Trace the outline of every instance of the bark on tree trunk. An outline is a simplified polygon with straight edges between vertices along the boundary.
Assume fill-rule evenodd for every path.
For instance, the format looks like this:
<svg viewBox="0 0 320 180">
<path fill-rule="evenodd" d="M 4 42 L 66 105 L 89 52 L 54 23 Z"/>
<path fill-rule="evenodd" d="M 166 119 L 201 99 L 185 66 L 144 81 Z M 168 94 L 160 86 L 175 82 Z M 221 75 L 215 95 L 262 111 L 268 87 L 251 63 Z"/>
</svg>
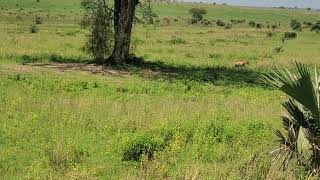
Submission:
<svg viewBox="0 0 320 180">
<path fill-rule="evenodd" d="M 138 0 L 115 0 L 114 3 L 114 18 L 115 40 L 113 52 L 110 58 L 111 62 L 113 63 L 118 64 L 125 63 L 127 59 L 128 61 L 130 51 L 130 47 L 132 28 L 135 9 L 137 4 L 138 4 Z"/>
</svg>

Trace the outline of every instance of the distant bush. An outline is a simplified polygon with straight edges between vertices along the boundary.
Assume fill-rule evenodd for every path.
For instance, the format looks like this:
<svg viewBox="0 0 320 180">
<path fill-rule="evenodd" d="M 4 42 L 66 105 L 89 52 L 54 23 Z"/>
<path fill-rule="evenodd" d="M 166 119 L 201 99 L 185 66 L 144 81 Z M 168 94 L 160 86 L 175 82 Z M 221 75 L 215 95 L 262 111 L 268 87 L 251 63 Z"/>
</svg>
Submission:
<svg viewBox="0 0 320 180">
<path fill-rule="evenodd" d="M 123 158 L 122 156 L 123 161 L 140 161 L 143 156 L 145 156 L 150 160 L 153 158 L 155 153 L 163 148 L 163 146 L 164 146 L 162 142 L 153 138 L 149 136 L 144 135 L 136 138 L 127 144 L 125 148 L 124 147 Z"/>
<path fill-rule="evenodd" d="M 221 21 L 223 20 L 218 19 L 216 23 L 217 25 L 222 27 L 225 26 L 225 22 Z"/>
<path fill-rule="evenodd" d="M 304 26 L 308 28 L 313 26 L 314 24 L 311 22 L 304 21 L 303 24 L 306 25 Z"/>
<path fill-rule="evenodd" d="M 232 19 L 229 21 L 233 24 L 238 24 L 245 23 L 246 20 L 244 19 Z"/>
<path fill-rule="evenodd" d="M 276 24 L 272 24 L 274 25 L 271 25 L 271 27 L 273 30 L 277 28 L 278 26 Z"/>
<path fill-rule="evenodd" d="M 249 21 L 248 25 L 252 27 L 256 27 L 256 22 L 254 21 Z"/>
<path fill-rule="evenodd" d="M 229 23 L 225 25 L 224 28 L 227 29 L 231 29 L 232 28 L 232 24 Z"/>
<path fill-rule="evenodd" d="M 283 46 L 278 46 L 280 47 L 275 47 L 273 50 L 274 53 L 279 53 L 284 52 Z"/>
<path fill-rule="evenodd" d="M 36 16 L 35 19 L 35 23 L 38 24 L 42 24 L 43 23 L 43 19 L 39 16 Z"/>
<path fill-rule="evenodd" d="M 203 18 L 203 15 L 207 13 L 207 11 L 205 9 L 201 8 L 191 8 L 190 10 L 189 8 L 189 13 L 193 14 L 192 15 L 192 24 L 200 22 Z"/>
<path fill-rule="evenodd" d="M 291 26 L 292 30 L 297 31 L 301 31 L 302 30 L 302 26 L 301 23 L 296 20 L 291 20 L 290 24 L 290 28 Z"/>
<path fill-rule="evenodd" d="M 275 34 L 273 32 L 267 32 L 267 37 L 271 37 Z"/>
<path fill-rule="evenodd" d="M 258 23 L 257 22 L 256 27 L 257 29 L 261 29 L 262 28 L 262 24 Z"/>
<path fill-rule="evenodd" d="M 317 21 L 317 24 L 316 22 L 313 26 L 312 24 L 311 31 L 318 33 L 320 33 L 320 21 Z"/>
<path fill-rule="evenodd" d="M 209 58 L 212 58 L 217 59 L 221 58 L 221 55 L 216 53 L 211 53 L 213 54 L 209 54 Z"/>
<path fill-rule="evenodd" d="M 208 26 L 212 25 L 211 21 L 207 20 L 208 19 L 204 19 L 201 21 L 201 25 L 202 24 L 206 26 Z"/>
<path fill-rule="evenodd" d="M 30 33 L 38 33 L 39 31 L 39 27 L 35 24 L 31 24 L 33 25 L 30 25 L 29 29 Z"/>
<path fill-rule="evenodd" d="M 163 18 L 163 23 L 165 26 L 169 26 L 171 22 L 170 18 L 166 17 Z"/>
<path fill-rule="evenodd" d="M 295 32 L 285 32 L 283 36 L 283 38 L 288 39 L 295 39 L 297 37 L 297 33 Z"/>
<path fill-rule="evenodd" d="M 173 36 L 171 40 L 169 42 L 172 44 L 186 44 L 187 42 L 183 39 L 179 37 Z"/>
</svg>

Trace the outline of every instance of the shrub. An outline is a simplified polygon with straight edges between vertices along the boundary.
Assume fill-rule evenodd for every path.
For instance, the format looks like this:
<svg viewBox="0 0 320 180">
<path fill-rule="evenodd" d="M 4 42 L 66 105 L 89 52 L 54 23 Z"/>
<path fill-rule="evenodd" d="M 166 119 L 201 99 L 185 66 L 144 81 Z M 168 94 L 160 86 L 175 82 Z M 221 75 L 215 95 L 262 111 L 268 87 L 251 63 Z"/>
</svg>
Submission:
<svg viewBox="0 0 320 180">
<path fill-rule="evenodd" d="M 320 21 L 317 21 L 317 24 L 316 22 L 313 26 L 312 24 L 311 31 L 315 31 L 313 32 L 319 33 L 320 31 Z"/>
<path fill-rule="evenodd" d="M 232 19 L 229 21 L 233 24 L 238 24 L 245 23 L 246 20 L 244 19 Z"/>
<path fill-rule="evenodd" d="M 109 8 L 105 8 L 104 1 L 94 1 L 82 0 L 81 4 L 86 13 L 83 18 L 81 24 L 86 25 L 90 27 L 90 34 L 88 35 L 86 43 L 83 49 L 86 52 L 92 55 L 98 63 L 103 63 L 105 58 L 111 55 L 113 48 L 113 23 L 112 19 L 113 15 L 113 11 Z"/>
<path fill-rule="evenodd" d="M 38 33 L 39 31 L 39 27 L 35 24 L 31 24 L 33 25 L 30 25 L 29 29 L 30 33 Z"/>
<path fill-rule="evenodd" d="M 301 23 L 296 20 L 291 20 L 290 24 L 290 28 L 291 26 L 292 30 L 297 31 L 301 31 L 302 30 L 302 26 Z"/>
<path fill-rule="evenodd" d="M 297 37 L 297 33 L 295 32 L 285 32 L 283 36 L 283 38 L 288 39 L 295 39 Z"/>
<path fill-rule="evenodd" d="M 202 24 L 206 26 L 212 25 L 211 21 L 207 20 L 208 19 L 204 19 L 201 21 L 201 25 Z"/>
<path fill-rule="evenodd" d="M 278 46 L 280 47 L 275 47 L 273 50 L 273 52 L 277 54 L 278 53 L 284 52 L 283 46 Z"/>
<path fill-rule="evenodd" d="M 225 25 L 225 29 L 231 29 L 232 28 L 232 24 L 229 23 Z"/>
<path fill-rule="evenodd" d="M 172 44 L 186 44 L 187 42 L 183 39 L 179 37 L 173 36 L 171 40 L 169 42 Z"/>
<path fill-rule="evenodd" d="M 262 24 L 258 23 L 256 24 L 256 28 L 261 29 L 262 28 Z"/>
<path fill-rule="evenodd" d="M 146 156 L 150 161 L 153 158 L 155 153 L 163 148 L 164 144 L 164 143 L 149 136 L 144 135 L 136 138 L 135 138 L 128 143 L 124 148 L 122 160 L 123 158 L 123 161 L 140 161 L 142 157 L 142 156 Z"/>
<path fill-rule="evenodd" d="M 189 13 L 193 14 L 192 15 L 192 21 L 191 21 L 193 24 L 199 22 L 203 19 L 203 15 L 207 13 L 205 9 L 201 8 L 191 8 L 190 10 L 189 8 Z"/>
<path fill-rule="evenodd" d="M 256 22 L 254 21 L 249 21 L 248 25 L 249 23 L 249 26 L 253 27 L 256 27 Z"/>
<path fill-rule="evenodd" d="M 308 28 L 313 26 L 313 23 L 305 21 L 303 23 L 305 26 L 306 27 Z"/>
<path fill-rule="evenodd" d="M 267 37 L 271 37 L 275 34 L 273 32 L 267 32 Z"/>
<path fill-rule="evenodd" d="M 166 17 L 163 18 L 163 23 L 165 26 L 169 26 L 171 22 L 170 18 Z"/>
<path fill-rule="evenodd" d="M 277 26 L 278 25 L 274 24 L 272 25 L 271 26 L 271 27 L 273 30 L 277 28 Z"/>
<path fill-rule="evenodd" d="M 42 24 L 43 23 L 43 19 L 39 16 L 36 16 L 35 19 L 35 23 L 38 24 Z"/>
<path fill-rule="evenodd" d="M 225 26 L 225 22 L 221 21 L 223 20 L 218 19 L 216 23 L 217 25 L 222 27 Z"/>
</svg>

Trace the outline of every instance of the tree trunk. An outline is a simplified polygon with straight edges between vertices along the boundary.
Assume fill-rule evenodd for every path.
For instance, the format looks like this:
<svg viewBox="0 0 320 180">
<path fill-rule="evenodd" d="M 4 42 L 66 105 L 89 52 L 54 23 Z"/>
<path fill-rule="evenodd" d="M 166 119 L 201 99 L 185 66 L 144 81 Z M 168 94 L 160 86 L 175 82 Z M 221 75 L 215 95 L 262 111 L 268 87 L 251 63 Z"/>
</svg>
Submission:
<svg viewBox="0 0 320 180">
<path fill-rule="evenodd" d="M 130 46 L 132 30 L 133 21 L 135 9 L 137 4 L 138 4 L 138 0 L 115 0 L 114 3 L 114 23 L 115 35 L 114 39 L 115 39 L 113 52 L 110 58 L 111 62 L 116 64 L 120 64 L 125 63 L 127 59 L 128 61 L 130 50 Z"/>
</svg>

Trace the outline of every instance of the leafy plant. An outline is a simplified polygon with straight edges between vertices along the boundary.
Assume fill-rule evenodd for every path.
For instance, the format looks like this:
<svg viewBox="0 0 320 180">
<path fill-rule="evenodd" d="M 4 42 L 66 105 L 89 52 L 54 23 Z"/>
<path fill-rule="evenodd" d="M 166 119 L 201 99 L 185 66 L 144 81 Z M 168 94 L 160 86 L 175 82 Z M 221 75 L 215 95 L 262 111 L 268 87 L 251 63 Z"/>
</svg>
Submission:
<svg viewBox="0 0 320 180">
<path fill-rule="evenodd" d="M 282 116 L 282 120 L 285 133 L 279 130 L 276 131 L 276 135 L 279 137 L 280 147 L 274 152 L 278 152 L 283 158 L 282 164 L 285 168 L 292 159 L 297 159 L 302 164 L 310 169 L 319 170 L 320 164 L 320 77 L 316 70 L 315 73 L 315 78 L 312 80 L 310 69 L 305 65 L 296 62 L 296 73 L 294 73 L 285 68 L 281 69 L 276 69 L 272 72 L 262 77 L 264 80 L 288 95 L 289 99 L 284 102 L 282 106 L 286 109 L 286 113 Z"/>
</svg>

